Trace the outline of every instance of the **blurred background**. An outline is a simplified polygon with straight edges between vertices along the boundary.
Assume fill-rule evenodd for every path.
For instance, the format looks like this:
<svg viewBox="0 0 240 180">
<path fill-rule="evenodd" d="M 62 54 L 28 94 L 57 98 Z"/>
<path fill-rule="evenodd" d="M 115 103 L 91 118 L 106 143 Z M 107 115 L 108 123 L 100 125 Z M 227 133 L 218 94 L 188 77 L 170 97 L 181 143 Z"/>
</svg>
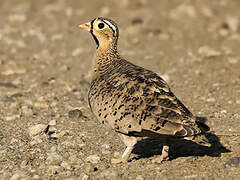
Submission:
<svg viewBox="0 0 240 180">
<path fill-rule="evenodd" d="M 151 163 L 152 156 L 162 150 L 141 150 L 143 154 L 149 151 L 148 158 L 141 158 L 130 163 L 113 166 L 108 161 L 112 156 L 122 152 L 124 146 L 115 134 L 102 128 L 88 109 L 87 96 L 90 80 L 91 60 L 94 54 L 96 45 L 89 33 L 79 30 L 78 25 L 90 21 L 96 17 L 106 17 L 114 20 L 118 25 L 120 30 L 119 49 L 121 55 L 132 62 L 158 73 L 168 82 L 173 91 L 196 116 L 207 118 L 207 123 L 215 133 L 233 134 L 240 131 L 239 121 L 240 117 L 240 50 L 240 0 L 170 0 L 125 0 L 119 1 L 113 0 L 93 1 L 73 0 L 42 0 L 38 1 L 24 0 L 9 0 L 0 2 L 0 179 L 40 178 L 47 179 L 81 178 L 140 179 L 175 179 L 180 177 L 190 179 L 201 177 L 206 178 L 239 179 L 240 175 L 238 170 L 240 161 L 239 136 L 221 137 L 221 143 L 233 152 L 224 154 L 216 151 L 218 157 L 209 156 L 204 153 L 204 149 L 198 151 L 175 147 L 172 152 L 176 158 L 172 161 L 157 165 Z"/>
</svg>

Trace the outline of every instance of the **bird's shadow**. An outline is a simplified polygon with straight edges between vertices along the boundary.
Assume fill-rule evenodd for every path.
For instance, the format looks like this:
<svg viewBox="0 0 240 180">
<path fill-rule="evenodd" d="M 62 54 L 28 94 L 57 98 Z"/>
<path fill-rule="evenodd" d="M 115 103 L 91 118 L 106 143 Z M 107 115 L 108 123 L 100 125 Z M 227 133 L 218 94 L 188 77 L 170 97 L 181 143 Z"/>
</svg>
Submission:
<svg viewBox="0 0 240 180">
<path fill-rule="evenodd" d="M 179 157 L 200 156 L 205 156 L 205 155 L 213 157 L 217 157 L 221 156 L 221 152 L 222 153 L 232 152 L 231 151 L 224 147 L 220 142 L 218 137 L 212 133 L 208 133 L 207 132 L 206 137 L 212 145 L 209 147 L 200 145 L 194 142 L 182 139 L 179 139 L 170 144 L 169 153 L 170 160 L 176 159 Z M 133 153 L 138 155 L 139 156 L 135 159 L 148 158 L 157 155 L 161 155 L 162 147 L 163 145 L 161 140 L 160 139 L 152 138 L 147 138 L 139 141 L 136 145 L 133 151 Z M 197 120 L 204 123 L 207 119 L 203 117 L 197 117 Z"/>
</svg>

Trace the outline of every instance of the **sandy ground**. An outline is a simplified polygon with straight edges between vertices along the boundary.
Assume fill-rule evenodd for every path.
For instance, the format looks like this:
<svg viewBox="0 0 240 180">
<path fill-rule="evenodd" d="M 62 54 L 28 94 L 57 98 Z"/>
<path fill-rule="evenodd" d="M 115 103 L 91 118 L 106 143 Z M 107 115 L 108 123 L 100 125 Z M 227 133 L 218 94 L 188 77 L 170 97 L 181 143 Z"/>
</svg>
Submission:
<svg viewBox="0 0 240 180">
<path fill-rule="evenodd" d="M 200 146 L 193 143 L 184 141 L 173 144 L 170 151 L 171 160 L 160 164 L 153 163 L 154 158 L 160 154 L 162 146 L 158 140 L 147 139 L 138 143 L 129 163 L 112 165 L 110 159 L 122 153 L 125 147 L 115 133 L 101 126 L 94 117 L 87 106 L 87 94 L 89 86 L 89 74 L 91 67 L 91 60 L 95 50 L 95 43 L 88 33 L 79 30 L 76 25 L 89 21 L 95 17 L 101 16 L 113 19 L 119 24 L 120 33 L 119 48 L 121 54 L 132 62 L 154 71 L 163 76 L 167 80 L 173 91 L 196 116 L 206 120 L 212 131 L 218 134 L 232 134 L 240 132 L 240 32 L 240 0 L 206 0 L 196 1 L 186 0 L 182 1 L 174 0 L 170 1 L 124 0 L 120 3 L 116 1 L 88 1 L 61 0 L 57 1 L 4 0 L 0 1 L 0 179 L 66 179 L 70 180 L 81 179 L 198 179 L 240 179 L 240 136 L 220 136 L 208 135 L 213 144 L 210 148 Z"/>
</svg>

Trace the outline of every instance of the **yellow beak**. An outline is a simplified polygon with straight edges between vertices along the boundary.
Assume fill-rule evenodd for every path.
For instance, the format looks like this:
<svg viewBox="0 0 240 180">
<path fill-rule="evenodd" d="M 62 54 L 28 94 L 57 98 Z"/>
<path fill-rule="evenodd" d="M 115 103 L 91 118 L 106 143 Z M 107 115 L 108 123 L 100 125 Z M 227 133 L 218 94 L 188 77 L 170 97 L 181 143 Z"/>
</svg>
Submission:
<svg viewBox="0 0 240 180">
<path fill-rule="evenodd" d="M 78 26 L 79 27 L 82 29 L 89 31 L 91 30 L 91 26 L 90 22 L 86 23 L 85 23 Z"/>
</svg>

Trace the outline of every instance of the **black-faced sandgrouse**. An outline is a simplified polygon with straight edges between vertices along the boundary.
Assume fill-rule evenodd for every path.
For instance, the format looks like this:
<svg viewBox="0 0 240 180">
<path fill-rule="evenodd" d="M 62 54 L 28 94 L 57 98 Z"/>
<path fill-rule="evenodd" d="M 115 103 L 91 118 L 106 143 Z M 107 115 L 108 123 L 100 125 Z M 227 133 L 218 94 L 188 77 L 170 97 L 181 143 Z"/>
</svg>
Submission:
<svg viewBox="0 0 240 180">
<path fill-rule="evenodd" d="M 207 125 L 197 121 L 193 115 L 176 97 L 172 92 L 166 82 L 160 76 L 153 72 L 142 67 L 135 65 L 121 57 L 117 50 L 117 46 L 119 34 L 118 28 L 115 22 L 106 18 L 95 18 L 90 22 L 78 26 L 90 32 L 94 39 L 97 45 L 96 54 L 93 60 L 93 75 L 88 97 L 90 108 L 100 122 L 107 125 L 119 134 L 122 140 L 127 147 L 121 157 L 117 159 L 112 159 L 112 163 L 127 162 L 132 151 L 139 137 L 148 137 L 161 138 L 164 145 L 162 150 L 162 154 L 159 158 L 160 161 L 167 159 L 169 146 L 168 140 L 182 138 L 190 140 L 205 145 L 209 145 L 208 141 L 205 136 L 205 131 L 209 129 Z"/>
</svg>

